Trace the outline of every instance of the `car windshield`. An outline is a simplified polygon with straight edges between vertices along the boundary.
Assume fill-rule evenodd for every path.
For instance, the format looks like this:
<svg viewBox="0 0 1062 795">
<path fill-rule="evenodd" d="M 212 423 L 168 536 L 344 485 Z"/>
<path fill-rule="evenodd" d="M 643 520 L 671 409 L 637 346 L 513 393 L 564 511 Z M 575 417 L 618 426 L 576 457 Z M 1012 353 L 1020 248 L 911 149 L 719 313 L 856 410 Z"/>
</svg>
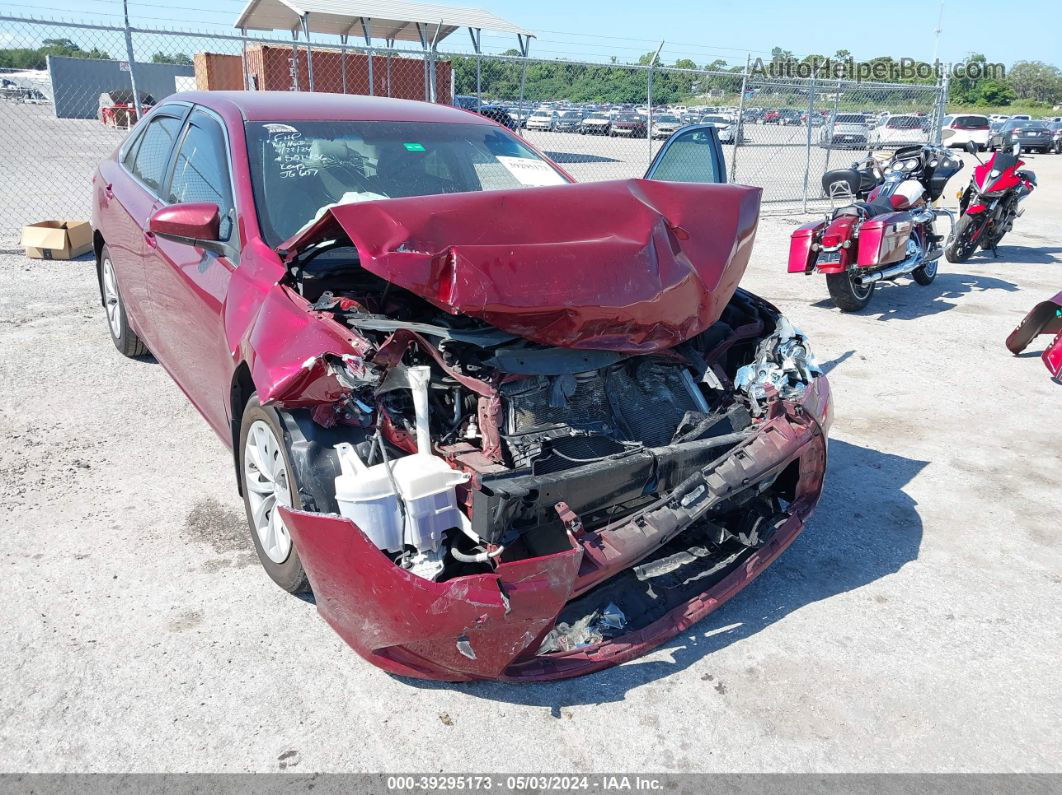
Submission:
<svg viewBox="0 0 1062 795">
<path fill-rule="evenodd" d="M 1026 120 L 1024 121 L 1020 121 L 1013 124 L 1012 128 L 1019 128 L 1025 130 L 1042 130 L 1047 129 L 1046 123 L 1039 121 L 1030 121 Z"/>
<path fill-rule="evenodd" d="M 607 121 L 609 117 L 604 113 L 592 113 L 586 118 L 589 120 L 602 120 Z"/>
<path fill-rule="evenodd" d="M 560 118 L 568 120 L 581 118 L 581 114 L 577 111 L 564 111 L 559 114 Z"/>
<path fill-rule="evenodd" d="M 861 115 L 849 114 L 841 114 L 836 117 L 836 123 L 841 124 L 857 124 L 862 125 L 866 123 L 865 117 Z"/>
<path fill-rule="evenodd" d="M 624 122 L 637 122 L 640 118 L 635 114 L 622 114 L 617 117 L 617 121 Z"/>
<path fill-rule="evenodd" d="M 660 123 L 679 123 L 679 120 L 676 116 L 668 114 L 661 114 L 656 117 L 656 121 Z"/>
<path fill-rule="evenodd" d="M 719 123 L 728 121 L 724 117 L 716 115 L 703 116 L 700 122 L 705 123 Z"/>
<path fill-rule="evenodd" d="M 562 184 L 568 180 L 552 165 L 507 132 L 492 125 L 481 124 L 374 121 L 303 121 L 247 124 L 247 141 L 253 191 L 263 238 L 275 247 L 322 214 L 328 206 L 391 198 Z"/>
</svg>

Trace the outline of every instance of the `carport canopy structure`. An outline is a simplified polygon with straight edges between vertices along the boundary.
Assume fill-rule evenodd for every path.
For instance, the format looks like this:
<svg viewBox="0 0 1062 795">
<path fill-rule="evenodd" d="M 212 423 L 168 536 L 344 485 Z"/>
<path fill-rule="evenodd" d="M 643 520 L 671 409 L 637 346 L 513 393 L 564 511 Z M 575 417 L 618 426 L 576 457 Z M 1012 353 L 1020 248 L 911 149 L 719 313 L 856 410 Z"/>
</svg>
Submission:
<svg viewBox="0 0 1062 795">
<path fill-rule="evenodd" d="M 246 30 L 285 30 L 344 36 L 354 33 L 367 39 L 437 43 L 460 28 L 476 31 L 485 30 L 516 34 L 521 43 L 521 53 L 525 49 L 524 42 L 533 35 L 530 31 L 483 10 L 395 0 L 250 0 L 234 26 Z"/>
<path fill-rule="evenodd" d="M 481 30 L 516 34 L 520 53 L 526 58 L 533 33 L 484 10 L 396 0 L 249 0 L 234 26 L 241 30 L 290 31 L 296 40 L 301 30 L 307 44 L 309 88 L 313 90 L 312 52 L 309 45 L 310 33 L 339 36 L 344 48 L 351 34 L 362 37 L 366 46 L 371 48 L 373 39 L 382 39 L 390 49 L 396 41 L 418 42 L 424 50 L 426 70 L 439 42 L 460 28 L 468 28 L 476 54 L 481 52 Z M 434 71 L 432 67 L 429 77 L 432 85 L 425 98 L 434 100 Z M 370 52 L 370 87 L 372 65 Z"/>
</svg>

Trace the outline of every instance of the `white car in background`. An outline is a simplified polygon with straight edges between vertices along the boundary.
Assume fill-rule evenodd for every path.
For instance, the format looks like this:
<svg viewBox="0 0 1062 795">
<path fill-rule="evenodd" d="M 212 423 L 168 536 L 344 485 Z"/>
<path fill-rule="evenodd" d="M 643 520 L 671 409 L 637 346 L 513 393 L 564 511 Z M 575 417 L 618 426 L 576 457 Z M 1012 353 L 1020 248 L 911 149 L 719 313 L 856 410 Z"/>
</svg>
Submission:
<svg viewBox="0 0 1062 795">
<path fill-rule="evenodd" d="M 941 133 L 941 145 L 952 147 L 963 147 L 969 142 L 973 142 L 980 151 L 986 151 L 991 133 L 989 117 L 981 114 L 955 114 L 944 117 Z"/>
<path fill-rule="evenodd" d="M 870 132 L 867 117 L 861 113 L 839 113 L 827 119 L 820 134 L 820 146 L 828 148 L 840 148 L 861 149 L 867 146 Z"/>
<path fill-rule="evenodd" d="M 734 143 L 737 125 L 733 119 L 723 115 L 715 114 L 708 114 L 700 118 L 698 123 L 712 126 L 716 129 L 718 137 L 721 143 Z"/>
<path fill-rule="evenodd" d="M 677 115 L 666 113 L 652 116 L 652 138 L 668 138 L 677 130 L 684 125 L 681 120 Z"/>
<path fill-rule="evenodd" d="M 885 123 L 875 128 L 870 135 L 870 145 L 875 147 L 890 146 L 898 146 L 910 144 L 927 143 L 929 138 L 927 117 L 912 115 L 894 115 L 889 117 Z"/>
<path fill-rule="evenodd" d="M 525 126 L 529 130 L 536 130 L 553 131 L 558 115 L 557 112 L 550 109 L 538 109 L 529 117 Z"/>
</svg>

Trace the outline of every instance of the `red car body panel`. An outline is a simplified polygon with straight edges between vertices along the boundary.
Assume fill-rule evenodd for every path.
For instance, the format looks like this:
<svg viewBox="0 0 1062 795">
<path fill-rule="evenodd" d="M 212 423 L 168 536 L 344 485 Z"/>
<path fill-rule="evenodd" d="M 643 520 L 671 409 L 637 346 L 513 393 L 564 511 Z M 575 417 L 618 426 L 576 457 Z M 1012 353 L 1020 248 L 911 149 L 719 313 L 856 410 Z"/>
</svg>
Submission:
<svg viewBox="0 0 1062 795">
<path fill-rule="evenodd" d="M 294 251 L 314 241 L 335 239 L 345 233 L 358 249 L 362 268 L 413 292 L 452 314 L 463 314 L 538 343 L 573 348 L 647 353 L 672 347 L 705 330 L 718 319 L 745 272 L 755 235 L 761 190 L 752 186 L 620 181 L 396 199 L 336 207 L 281 248 Z"/>
<path fill-rule="evenodd" d="M 498 566 L 495 573 L 462 577 L 440 583 L 428 582 L 390 564 L 349 519 L 280 509 L 298 548 L 323 618 L 363 657 L 386 670 L 406 676 L 454 681 L 485 678 L 521 681 L 556 679 L 589 673 L 639 656 L 712 612 L 754 579 L 796 538 L 814 509 L 821 491 L 826 461 L 826 434 L 833 418 L 829 384 L 820 377 L 809 387 L 799 407 L 774 411 L 743 455 L 730 458 L 708 477 L 727 483 L 755 482 L 770 470 L 780 470 L 799 458 L 800 478 L 788 519 L 765 544 L 717 584 L 644 628 L 585 648 L 562 653 L 537 654 L 537 648 L 567 602 L 644 558 L 683 529 L 633 521 L 571 537 L 572 550 Z"/>
<path fill-rule="evenodd" d="M 1006 346 L 1014 355 L 1023 352 L 1037 335 L 1052 334 L 1056 335 L 1046 348 L 1041 357 L 1045 365 L 1055 380 L 1062 380 L 1062 291 L 1048 300 L 1038 303 L 1011 333 L 1006 340 Z"/>
</svg>

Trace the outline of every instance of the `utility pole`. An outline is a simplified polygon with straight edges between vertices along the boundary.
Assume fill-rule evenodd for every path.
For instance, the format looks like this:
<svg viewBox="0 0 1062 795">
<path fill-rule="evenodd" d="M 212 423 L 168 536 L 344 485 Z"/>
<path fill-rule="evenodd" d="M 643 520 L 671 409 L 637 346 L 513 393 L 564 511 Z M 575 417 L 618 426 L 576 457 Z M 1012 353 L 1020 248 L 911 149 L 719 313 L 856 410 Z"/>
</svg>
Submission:
<svg viewBox="0 0 1062 795">
<path fill-rule="evenodd" d="M 939 49 L 940 35 L 942 32 L 942 24 L 944 9 L 944 0 L 940 0 L 938 19 L 938 23 L 935 31 L 933 59 L 933 65 L 935 70 L 939 55 Z"/>
</svg>

